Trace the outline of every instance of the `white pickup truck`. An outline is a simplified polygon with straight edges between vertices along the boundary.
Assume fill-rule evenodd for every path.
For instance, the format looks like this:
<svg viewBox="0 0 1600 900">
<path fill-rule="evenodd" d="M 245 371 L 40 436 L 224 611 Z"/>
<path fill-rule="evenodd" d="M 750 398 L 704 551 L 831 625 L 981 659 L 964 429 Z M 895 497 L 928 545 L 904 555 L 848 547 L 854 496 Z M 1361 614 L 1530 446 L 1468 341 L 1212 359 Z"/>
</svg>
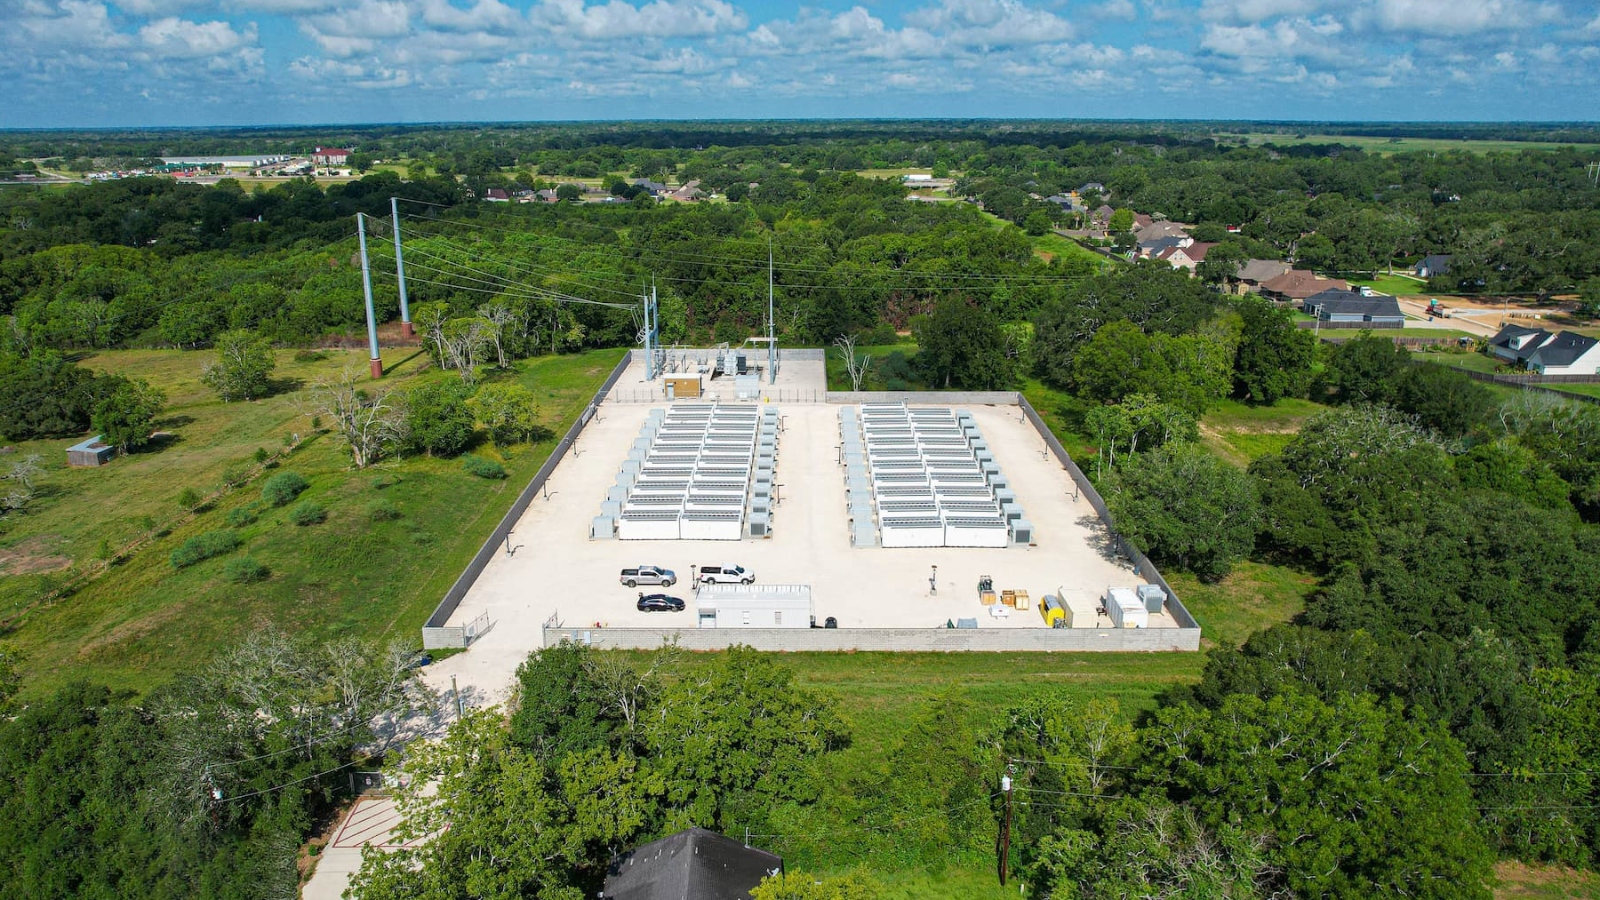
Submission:
<svg viewBox="0 0 1600 900">
<path fill-rule="evenodd" d="M 732 565 L 709 565 L 698 567 L 698 581 L 704 584 L 719 583 L 730 584 L 734 583 L 749 584 L 753 583 L 755 579 L 754 573 L 740 566 Z"/>
</svg>

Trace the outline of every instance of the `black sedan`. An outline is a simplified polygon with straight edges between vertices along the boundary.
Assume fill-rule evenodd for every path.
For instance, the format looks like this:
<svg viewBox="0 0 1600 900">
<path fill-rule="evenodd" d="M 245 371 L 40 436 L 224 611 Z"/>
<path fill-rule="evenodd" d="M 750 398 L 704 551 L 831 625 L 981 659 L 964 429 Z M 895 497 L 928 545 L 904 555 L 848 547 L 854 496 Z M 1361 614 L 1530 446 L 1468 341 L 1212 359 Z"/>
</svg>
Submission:
<svg viewBox="0 0 1600 900">
<path fill-rule="evenodd" d="M 635 607 L 640 611 L 648 612 L 659 611 L 683 611 L 686 607 L 683 599 L 659 593 L 646 595 L 641 593 Z"/>
</svg>

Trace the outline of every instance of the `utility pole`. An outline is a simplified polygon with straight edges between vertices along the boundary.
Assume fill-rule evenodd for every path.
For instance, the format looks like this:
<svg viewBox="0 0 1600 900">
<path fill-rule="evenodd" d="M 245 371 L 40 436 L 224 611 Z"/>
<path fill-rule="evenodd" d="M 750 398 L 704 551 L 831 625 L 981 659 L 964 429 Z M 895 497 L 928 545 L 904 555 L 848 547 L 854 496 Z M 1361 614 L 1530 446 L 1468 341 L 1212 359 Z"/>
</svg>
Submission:
<svg viewBox="0 0 1600 900">
<path fill-rule="evenodd" d="M 366 239 L 365 215 L 358 212 L 357 216 L 358 226 L 358 236 L 369 342 L 370 358 L 369 370 L 373 379 L 381 379 L 383 375 L 383 367 L 379 349 Z"/>
<path fill-rule="evenodd" d="M 652 274 L 649 303 L 650 311 L 648 329 L 650 333 L 651 349 L 650 354 L 652 359 L 651 366 L 654 373 L 651 377 L 663 374 L 662 367 L 657 365 L 655 361 L 655 354 L 660 353 L 659 342 L 659 310 L 658 297 L 653 275 Z"/>
<path fill-rule="evenodd" d="M 775 345 L 775 315 L 774 292 L 773 255 L 772 237 L 769 233 L 769 311 L 768 324 L 769 356 L 768 367 L 770 384 L 775 384 L 777 372 L 777 353 Z"/>
<path fill-rule="evenodd" d="M 999 869 L 999 880 L 1003 887 L 1007 882 L 1012 810 L 1012 780 L 1009 774 L 1001 776 L 1001 789 L 1005 796 L 1005 808 L 1000 840 Z"/>
<path fill-rule="evenodd" d="M 398 198 L 391 197 L 392 223 L 401 320 L 402 337 L 410 338 L 414 336 L 414 329 L 409 313 L 408 298 L 403 263 L 401 234 L 398 207 Z"/>
<path fill-rule="evenodd" d="M 653 355 L 651 349 L 651 333 L 652 329 L 650 295 L 643 291 L 642 284 L 641 300 L 644 311 L 644 345 L 646 376 L 647 382 L 654 380 L 653 361 Z"/>
<path fill-rule="evenodd" d="M 451 675 L 452 690 L 458 715 L 458 720 L 464 717 L 464 706 L 458 689 L 456 683 L 456 675 Z"/>
</svg>

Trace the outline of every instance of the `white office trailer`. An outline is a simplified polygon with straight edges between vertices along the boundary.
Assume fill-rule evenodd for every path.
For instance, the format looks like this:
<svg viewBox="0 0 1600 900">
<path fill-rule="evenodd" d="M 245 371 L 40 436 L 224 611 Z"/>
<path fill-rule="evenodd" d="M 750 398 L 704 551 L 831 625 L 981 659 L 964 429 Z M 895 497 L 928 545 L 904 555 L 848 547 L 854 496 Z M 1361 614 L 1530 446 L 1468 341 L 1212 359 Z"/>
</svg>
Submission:
<svg viewBox="0 0 1600 900">
<path fill-rule="evenodd" d="M 1145 604 L 1139 597 L 1135 589 L 1130 587 L 1108 588 L 1104 604 L 1107 613 L 1116 627 L 1123 628 L 1149 628 L 1149 614 Z"/>
<path fill-rule="evenodd" d="M 776 463 L 778 409 L 748 404 L 678 403 L 667 409 L 651 411 L 601 510 L 614 521 L 615 537 L 624 540 L 741 540 L 747 533 L 759 537 L 769 536 L 772 527 L 771 492 Z M 597 518 L 592 524 L 590 537 L 603 538 L 604 522 Z M 758 503 L 763 517 L 757 520 L 750 514 Z"/>
<path fill-rule="evenodd" d="M 696 598 L 699 628 L 810 628 L 814 614 L 810 586 L 791 584 L 707 584 L 700 588 Z"/>
<path fill-rule="evenodd" d="M 853 546 L 914 547 L 973 547 L 994 548 L 1033 543 L 1034 536 L 969 412 L 940 407 L 907 407 L 902 403 L 870 403 L 840 410 L 840 463 L 845 467 Z M 869 501 L 873 530 L 864 521 Z"/>
</svg>

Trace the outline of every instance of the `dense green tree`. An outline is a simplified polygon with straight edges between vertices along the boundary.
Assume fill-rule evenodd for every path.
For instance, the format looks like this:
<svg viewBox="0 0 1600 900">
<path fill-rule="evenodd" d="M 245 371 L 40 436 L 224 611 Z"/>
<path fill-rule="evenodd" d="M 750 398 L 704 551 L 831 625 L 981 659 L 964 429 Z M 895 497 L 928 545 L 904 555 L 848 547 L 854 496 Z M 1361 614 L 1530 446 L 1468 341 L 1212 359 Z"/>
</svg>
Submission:
<svg viewBox="0 0 1600 900">
<path fill-rule="evenodd" d="M 809 776 L 808 760 L 846 740 L 845 730 L 828 703 L 793 684 L 793 672 L 749 648 L 735 647 L 671 686 L 639 721 L 641 752 L 663 783 L 665 826 L 668 831 L 693 825 L 719 829 L 735 818 L 748 822 L 770 804 L 814 800 L 819 786 Z"/>
<path fill-rule="evenodd" d="M 1369 696 L 1343 696 L 1326 703 L 1306 694 L 1284 693 L 1264 699 L 1246 695 L 1228 696 L 1215 711 L 1176 706 L 1161 710 L 1143 734 L 1152 778 L 1175 800 L 1192 805 L 1207 828 L 1237 827 L 1271 836 L 1266 858 L 1281 874 L 1279 884 L 1298 895 L 1332 898 L 1412 897 L 1433 898 L 1486 897 L 1491 857 L 1478 830 L 1462 747 L 1439 726 L 1407 716 L 1398 703 L 1381 704 Z"/>
<path fill-rule="evenodd" d="M 1289 310 L 1275 308 L 1265 300 L 1245 299 L 1238 305 L 1243 324 L 1234 365 L 1235 395 L 1248 401 L 1271 405 L 1281 398 L 1304 396 L 1309 386 L 1315 351 L 1315 339 L 1311 332 L 1296 328 Z"/>
<path fill-rule="evenodd" d="M 214 341 L 218 359 L 203 370 L 201 379 L 226 402 L 236 400 L 253 400 L 267 395 L 271 388 L 271 374 L 277 364 L 270 341 L 242 329 L 234 329 L 217 334 Z"/>
<path fill-rule="evenodd" d="M 544 439 L 550 436 L 550 430 L 540 423 L 536 398 L 532 391 L 518 384 L 502 382 L 482 386 L 468 402 L 478 421 L 486 427 L 495 443 L 503 446 Z"/>
<path fill-rule="evenodd" d="M 1319 385 L 1335 402 L 1393 404 L 1401 377 L 1411 368 L 1408 353 L 1390 338 L 1363 331 L 1358 336 L 1335 345 L 1327 357 L 1325 369 L 1321 375 Z"/>
<path fill-rule="evenodd" d="M 1398 408 L 1417 417 L 1420 423 L 1450 438 L 1462 437 L 1478 426 L 1485 423 L 1496 406 L 1495 398 L 1488 388 L 1458 371 L 1431 362 L 1411 368 L 1396 380 L 1394 403 Z"/>
<path fill-rule="evenodd" d="M 1209 580 L 1225 576 L 1234 562 L 1251 554 L 1261 524 L 1255 485 L 1249 477 L 1194 443 L 1173 444 L 1129 459 L 1113 477 L 1105 498 L 1119 531 L 1157 562 L 1173 564 Z"/>
<path fill-rule="evenodd" d="M 405 412 L 410 445 L 430 456 L 453 456 L 463 451 L 471 444 L 474 434 L 474 417 L 467 403 L 472 390 L 460 381 L 448 380 L 434 380 L 411 389 L 406 395 Z"/>
<path fill-rule="evenodd" d="M 1106 325 L 1118 321 L 1130 322 L 1144 332 L 1177 335 L 1194 332 L 1214 313 L 1218 297 L 1185 273 L 1164 263 L 1142 261 L 1125 269 L 1076 281 L 1059 295 L 1047 302 L 1036 315 L 1035 357 L 1041 375 L 1056 386 L 1071 387 L 1077 351 Z"/>
<path fill-rule="evenodd" d="M 140 378 L 123 378 L 118 385 L 96 403 L 91 418 L 91 427 L 100 433 L 106 443 L 117 447 L 123 452 L 137 451 L 151 443 L 154 419 L 165 409 L 166 394 Z"/>
<path fill-rule="evenodd" d="M 610 746 L 612 734 L 618 724 L 616 713 L 608 704 L 603 688 L 591 671 L 592 651 L 580 645 L 563 642 L 531 654 L 517 671 L 517 700 L 510 721 L 510 739 L 516 745 L 526 750 L 546 766 L 554 766 L 568 755 Z"/>
<path fill-rule="evenodd" d="M 0 353 L 0 434 L 11 440 L 27 440 L 76 434 L 88 429 L 95 405 L 121 383 L 113 377 L 101 376 L 75 365 L 56 353 L 47 352 L 25 357 Z"/>
<path fill-rule="evenodd" d="M 992 314 L 958 297 L 951 297 L 940 301 L 928 315 L 914 320 L 912 331 L 920 349 L 915 359 L 923 378 L 930 384 L 943 388 L 959 388 L 971 390 L 999 390 L 1012 387 L 1015 377 L 1011 360 L 1006 353 L 999 323 Z"/>
</svg>

